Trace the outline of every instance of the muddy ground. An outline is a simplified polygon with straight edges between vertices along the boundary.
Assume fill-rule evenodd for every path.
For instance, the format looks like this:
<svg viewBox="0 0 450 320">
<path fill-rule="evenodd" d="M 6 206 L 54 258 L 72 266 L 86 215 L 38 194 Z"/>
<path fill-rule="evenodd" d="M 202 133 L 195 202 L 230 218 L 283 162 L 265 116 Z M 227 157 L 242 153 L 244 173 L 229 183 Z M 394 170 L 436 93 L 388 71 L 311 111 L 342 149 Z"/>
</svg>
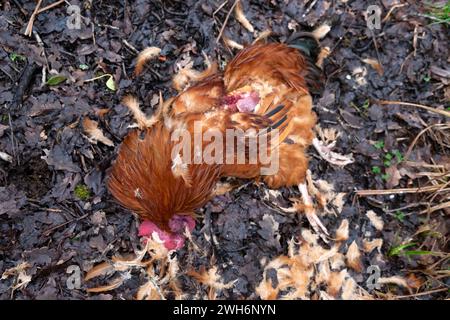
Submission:
<svg viewBox="0 0 450 320">
<path fill-rule="evenodd" d="M 107 277 L 71 290 L 66 284 L 69 266 L 79 267 L 82 275 L 97 263 L 109 260 L 112 256 L 131 254 L 141 247 L 137 233 L 138 219 L 115 203 L 105 187 L 105 176 L 120 144 L 133 121 L 127 109 L 119 103 L 128 92 L 137 96 L 149 115 L 158 102 L 159 90 L 167 98 L 174 94 L 171 83 L 177 63 L 182 65 L 192 59 L 196 68 L 204 69 L 203 53 L 217 60 L 223 66 L 237 51 L 216 40 L 234 1 L 186 1 L 69 1 L 81 9 L 80 29 L 68 28 L 68 5 L 64 3 L 38 14 L 33 25 L 34 33 L 28 38 L 24 33 L 36 1 L 2 1 L 0 15 L 0 150 L 4 154 L 0 163 L 0 299 L 133 299 L 139 286 L 145 282 L 143 270 L 134 270 L 121 287 L 101 294 L 86 293 L 86 288 L 109 282 Z M 323 215 L 321 219 L 332 235 L 343 219 L 349 219 L 350 235 L 344 247 L 355 241 L 361 247 L 362 238 L 383 238 L 381 251 L 362 254 L 363 270 L 360 274 L 351 271 L 358 284 L 380 299 L 406 295 L 411 299 L 448 299 L 448 273 L 449 155 L 450 139 L 447 113 L 450 99 L 449 38 L 448 22 L 438 21 L 436 10 L 418 1 L 374 0 L 381 10 L 381 29 L 369 30 L 364 17 L 368 1 L 246 1 L 242 2 L 245 14 L 257 32 L 273 30 L 272 41 L 284 41 L 295 31 L 313 29 L 325 23 L 332 27 L 321 43 L 331 50 L 324 64 L 326 83 L 324 92 L 313 99 L 321 128 L 333 128 L 340 132 L 334 151 L 354 155 L 355 162 L 342 168 L 328 164 L 310 148 L 310 167 L 314 180 L 323 180 L 333 185 L 336 193 L 345 193 L 343 208 L 334 214 Z M 204 212 L 193 234 L 193 241 L 202 250 L 182 249 L 176 253 L 181 271 L 216 265 L 224 282 L 236 280 L 235 287 L 217 292 L 220 299 L 257 299 L 255 289 L 263 278 L 264 263 L 287 252 L 287 240 L 299 239 L 300 229 L 310 227 L 303 214 L 286 214 L 277 207 L 290 207 L 289 199 L 298 195 L 298 190 L 284 188 L 272 199 L 265 186 L 242 182 L 243 187 L 216 198 L 198 212 Z M 409 288 L 394 284 L 384 285 L 375 292 L 366 287 L 366 267 L 377 264 L 383 277 L 397 276 L 416 280 Z M 142 76 L 135 79 L 133 74 L 136 52 L 148 46 L 161 47 L 160 59 L 152 61 Z M 252 43 L 256 34 L 249 33 L 231 14 L 224 29 L 224 35 L 240 44 Z M 98 121 L 99 127 L 113 143 L 113 147 L 89 141 L 80 122 L 85 116 Z M 200 297 L 207 290 L 186 274 L 180 274 L 181 286 L 187 297 Z M 381 190 L 432 186 L 436 188 L 426 192 L 399 193 L 394 191 L 381 195 L 356 195 L 357 190 Z M 377 230 L 365 214 L 372 209 L 384 222 L 383 229 Z M 433 109 L 393 104 L 382 104 L 378 100 L 393 100 L 421 104 Z M 86 82 L 101 74 L 111 74 L 117 87 L 116 92 L 107 86 L 108 77 Z M 28 263 L 23 271 L 13 268 Z M 43 83 L 43 68 L 48 82 Z M 42 7 L 52 3 L 44 0 Z"/>
</svg>

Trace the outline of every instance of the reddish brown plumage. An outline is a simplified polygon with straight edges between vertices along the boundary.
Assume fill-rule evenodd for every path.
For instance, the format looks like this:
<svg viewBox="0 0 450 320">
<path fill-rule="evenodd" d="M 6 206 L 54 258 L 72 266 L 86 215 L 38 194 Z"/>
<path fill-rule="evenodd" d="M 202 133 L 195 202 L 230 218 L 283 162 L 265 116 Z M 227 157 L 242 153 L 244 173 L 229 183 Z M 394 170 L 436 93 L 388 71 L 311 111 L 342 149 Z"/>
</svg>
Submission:
<svg viewBox="0 0 450 320">
<path fill-rule="evenodd" d="M 145 219 L 151 220 L 164 230 L 168 230 L 168 222 L 173 215 L 193 215 L 195 209 L 204 205 L 212 195 L 213 189 L 220 176 L 232 176 L 244 178 L 256 178 L 260 176 L 261 164 L 189 164 L 178 174 L 174 175 L 171 151 L 174 145 L 170 138 L 172 132 L 178 128 L 184 128 L 193 133 L 193 121 L 201 121 L 205 130 L 214 129 L 224 134 L 226 129 L 239 128 L 246 130 L 250 128 L 263 129 L 287 115 L 287 120 L 279 127 L 281 140 L 279 145 L 280 163 L 279 171 L 274 175 L 261 177 L 272 188 L 294 185 L 303 182 L 308 164 L 305 152 L 313 137 L 313 128 L 316 118 L 312 110 L 312 101 L 308 91 L 306 76 L 312 67 L 309 61 L 301 55 L 298 50 L 282 44 L 252 45 L 241 51 L 227 66 L 224 73 L 211 75 L 205 71 L 207 77 L 190 86 L 171 101 L 166 114 L 166 118 L 145 131 L 145 137 L 141 140 L 138 130 L 131 131 L 124 141 L 110 175 L 108 185 L 112 194 L 121 204 L 135 212 Z M 256 92 L 259 102 L 252 113 L 236 113 L 226 108 L 226 104 L 249 92 Z M 285 109 L 268 118 L 264 115 L 279 105 L 284 105 Z M 276 146 L 270 144 L 267 148 L 271 149 Z"/>
<path fill-rule="evenodd" d="M 122 205 L 135 212 L 142 218 L 152 221 L 165 231 L 169 231 L 168 223 L 173 214 L 184 215 L 192 215 L 195 209 L 201 206 L 208 201 L 217 179 L 221 174 L 220 166 L 201 164 L 189 166 L 191 177 L 195 183 L 190 187 L 185 184 L 183 180 L 174 176 L 171 171 L 172 161 L 171 154 L 174 144 L 170 139 L 171 132 L 161 121 L 152 127 L 145 130 L 141 140 L 141 132 L 134 130 L 128 134 L 123 142 L 119 153 L 110 173 L 108 184 L 109 189 L 112 194 Z"/>
</svg>

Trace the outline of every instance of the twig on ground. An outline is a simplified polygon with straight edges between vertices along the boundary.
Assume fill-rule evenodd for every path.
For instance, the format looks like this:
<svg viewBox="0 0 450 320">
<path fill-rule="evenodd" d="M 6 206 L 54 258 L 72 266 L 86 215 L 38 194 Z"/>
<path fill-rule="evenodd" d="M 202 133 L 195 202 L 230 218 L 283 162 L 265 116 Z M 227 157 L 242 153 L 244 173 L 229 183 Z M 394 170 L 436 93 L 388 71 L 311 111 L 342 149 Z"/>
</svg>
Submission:
<svg viewBox="0 0 450 320">
<path fill-rule="evenodd" d="M 220 43 L 219 42 L 221 38 L 228 21 L 232 12 L 233 12 L 235 7 L 237 4 L 239 0 L 235 0 L 226 17 L 221 28 L 218 36 L 216 40 L 216 43 Z"/>
<path fill-rule="evenodd" d="M 43 87 L 46 83 L 46 76 L 47 70 L 51 70 L 50 69 L 45 51 L 45 47 L 43 42 L 41 38 L 38 33 L 34 30 L 33 29 L 33 34 L 41 50 L 41 56 L 44 57 L 45 63 L 46 64 L 42 66 L 42 77 L 41 82 L 42 80 L 41 87 Z"/>
<path fill-rule="evenodd" d="M 38 2 L 30 18 L 25 31 L 24 34 L 26 36 L 31 37 L 34 21 L 37 15 L 39 10 L 42 3 L 42 0 L 38 0 Z"/>
<path fill-rule="evenodd" d="M 213 13 L 213 18 L 228 2 L 228 0 L 225 0 Z"/>
<path fill-rule="evenodd" d="M 446 291 L 449 289 L 446 287 L 444 288 L 440 288 L 428 291 L 418 293 L 409 295 L 397 296 L 393 296 L 398 299 L 409 298 L 421 296 L 427 295 L 440 292 Z"/>
<path fill-rule="evenodd" d="M 57 1 L 51 4 L 46 6 L 46 7 L 39 9 L 37 13 L 39 14 L 45 11 L 55 7 L 65 2 L 67 0 L 61 0 Z"/>
<path fill-rule="evenodd" d="M 28 16 L 28 11 L 24 9 L 20 2 L 17 0 L 12 0 L 12 1 L 19 9 L 24 16 Z"/>
<path fill-rule="evenodd" d="M 131 51 L 137 55 L 139 54 L 139 52 L 134 46 L 130 44 L 127 40 L 123 39 L 122 41 L 126 47 L 128 47 Z"/>
<path fill-rule="evenodd" d="M 356 191 L 356 195 L 360 196 L 383 195 L 398 194 L 413 193 L 434 192 L 438 191 L 440 192 L 449 191 L 450 189 L 450 188 L 441 188 L 445 185 L 436 185 L 424 187 L 414 188 L 400 188 L 396 189 L 374 190 L 360 190 Z"/>
<path fill-rule="evenodd" d="M 392 6 L 389 10 L 385 17 L 383 18 L 381 22 L 383 23 L 387 21 L 395 9 L 400 8 L 404 6 L 409 5 L 408 3 L 405 3 L 401 4 L 397 4 Z"/>
<path fill-rule="evenodd" d="M 382 105 L 386 105 L 395 104 L 403 106 L 409 106 L 421 108 L 428 111 L 449 117 L 450 117 L 450 112 L 448 111 L 438 109 L 434 108 L 424 105 L 406 102 L 397 101 L 385 100 L 378 100 L 375 102 Z"/>
<path fill-rule="evenodd" d="M 302 17 L 306 17 L 306 16 L 312 9 L 317 2 L 319 0 L 313 0 L 306 10 L 305 11 L 303 15 L 302 16 Z"/>
<path fill-rule="evenodd" d="M 24 33 L 25 36 L 31 37 L 31 36 L 33 32 L 33 25 L 36 18 L 38 14 L 39 14 L 55 7 L 65 2 L 65 0 L 59 0 L 51 4 L 46 6 L 47 7 L 40 8 L 42 4 L 42 0 L 38 0 L 38 1 L 34 10 L 31 16 L 27 25 L 27 27 Z"/>
</svg>

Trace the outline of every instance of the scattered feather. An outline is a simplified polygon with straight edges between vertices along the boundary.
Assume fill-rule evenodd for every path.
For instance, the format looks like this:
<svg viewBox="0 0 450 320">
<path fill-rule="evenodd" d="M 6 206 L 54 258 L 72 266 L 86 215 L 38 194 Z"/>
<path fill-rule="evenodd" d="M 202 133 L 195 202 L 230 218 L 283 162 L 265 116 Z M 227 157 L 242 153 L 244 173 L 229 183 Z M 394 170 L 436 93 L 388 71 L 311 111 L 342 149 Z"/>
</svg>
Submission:
<svg viewBox="0 0 450 320">
<path fill-rule="evenodd" d="M 136 97 L 132 96 L 128 95 L 130 96 L 125 96 L 122 100 L 122 104 L 129 108 L 132 113 L 134 118 L 136 121 L 138 126 L 141 130 L 152 126 L 158 121 L 156 117 L 152 117 L 148 118 L 142 111 L 139 107 L 139 103 Z"/>
<path fill-rule="evenodd" d="M 324 60 L 330 55 L 331 51 L 329 47 L 323 47 L 319 53 L 318 57 L 317 58 L 316 65 L 320 68 L 324 67 L 323 66 Z"/>
<path fill-rule="evenodd" d="M 248 31 L 253 33 L 254 32 L 254 28 L 247 18 L 246 17 L 243 11 L 242 5 L 240 0 L 238 0 L 235 9 L 235 16 L 236 20 L 240 22 L 244 28 L 246 28 Z"/>
<path fill-rule="evenodd" d="M 207 271 L 204 266 L 200 267 L 200 273 L 193 270 L 187 272 L 187 274 L 195 279 L 201 283 L 211 288 L 222 290 L 223 289 L 228 289 L 232 287 L 237 280 L 235 280 L 225 284 L 221 282 L 221 278 L 218 273 L 218 269 L 217 266 L 214 266 Z"/>
<path fill-rule="evenodd" d="M 98 141 L 108 146 L 114 146 L 114 143 L 108 138 L 104 135 L 102 131 L 98 127 L 98 122 L 90 119 L 87 117 L 85 117 L 82 123 L 84 131 L 87 133 L 92 142 L 97 143 L 97 140 Z"/>
<path fill-rule="evenodd" d="M 134 73 L 136 77 L 137 76 L 140 75 L 143 70 L 146 63 L 150 60 L 160 55 L 161 49 L 157 47 L 148 47 L 141 52 L 140 52 L 138 56 Z"/>
<path fill-rule="evenodd" d="M 355 294 L 356 282 L 351 278 L 347 278 L 345 281 L 343 286 L 342 287 L 342 293 L 341 295 L 342 299 L 347 300 L 354 300 L 356 299 Z"/>
<path fill-rule="evenodd" d="M 209 58 L 204 54 L 206 69 L 203 71 L 198 71 L 193 68 L 194 62 L 190 61 L 183 65 L 177 64 L 177 70 L 178 70 L 173 78 L 172 82 L 173 88 L 180 92 L 186 89 L 191 85 L 214 74 L 218 71 L 218 66 L 216 62 L 211 62 Z"/>
<path fill-rule="evenodd" d="M 262 42 L 268 38 L 272 33 L 273 32 L 269 29 L 268 29 L 259 33 L 257 37 L 253 42 L 252 44 L 256 44 Z"/>
<path fill-rule="evenodd" d="M 378 283 L 381 284 L 393 284 L 406 288 L 410 288 L 406 279 L 402 277 L 398 276 L 392 276 L 390 277 L 381 277 L 378 279 Z"/>
<path fill-rule="evenodd" d="M 328 34 L 331 29 L 330 25 L 324 24 L 315 29 L 312 33 L 313 37 L 318 40 L 322 39 L 323 38 Z"/>
<path fill-rule="evenodd" d="M 382 231 L 384 226 L 384 223 L 382 219 L 378 216 L 376 214 L 373 210 L 369 210 L 366 214 L 366 215 L 372 224 L 378 231 Z"/>
<path fill-rule="evenodd" d="M 106 261 L 95 266 L 88 271 L 85 276 L 84 280 L 85 282 L 90 280 L 99 276 L 106 275 L 110 273 L 114 272 L 114 266 Z"/>
<path fill-rule="evenodd" d="M 346 241 L 349 237 L 349 223 L 347 219 L 343 219 L 339 227 L 336 231 L 336 233 L 335 237 L 336 241 Z"/>
<path fill-rule="evenodd" d="M 345 259 L 344 255 L 340 253 L 336 253 L 330 260 L 330 265 L 332 270 L 338 270 L 341 268 L 345 266 Z"/>
<path fill-rule="evenodd" d="M 336 141 L 328 145 L 324 145 L 322 141 L 321 141 L 314 137 L 313 141 L 313 145 L 321 157 L 328 162 L 334 165 L 341 167 L 345 166 L 354 162 L 354 159 L 352 154 L 346 155 L 342 155 L 332 151 L 331 150 L 334 146 L 336 142 Z"/>
<path fill-rule="evenodd" d="M 381 248 L 383 244 L 383 239 L 379 238 L 371 240 L 363 239 L 363 246 L 364 252 L 369 253 L 370 253 L 375 249 L 377 249 L 380 254 L 381 252 Z"/>
<path fill-rule="evenodd" d="M 233 49 L 241 50 L 245 47 L 241 44 L 240 44 L 233 40 L 225 36 L 222 37 L 225 44 L 227 46 Z"/>
<path fill-rule="evenodd" d="M 86 292 L 93 293 L 97 293 L 110 291 L 115 289 L 119 287 L 123 284 L 124 280 L 123 278 L 119 276 L 120 277 L 116 277 L 110 284 L 103 286 L 91 288 L 87 288 L 86 291 Z"/>
<path fill-rule="evenodd" d="M 0 151 L 0 159 L 4 160 L 4 161 L 12 163 L 13 159 L 13 157 L 8 154 L 4 152 Z"/>
<path fill-rule="evenodd" d="M 260 282 L 260 283 L 255 289 L 256 292 L 262 300 L 276 300 L 278 296 L 279 292 L 278 288 L 274 288 L 272 285 L 271 281 L 262 279 L 264 280 Z"/>
<path fill-rule="evenodd" d="M 345 198 L 346 194 L 347 193 L 342 192 L 337 194 L 332 201 L 332 205 L 335 207 L 337 212 L 340 213 L 342 212 L 345 202 L 344 196 Z"/>
<path fill-rule="evenodd" d="M 354 240 L 349 247 L 346 256 L 347 266 L 348 266 L 357 272 L 362 272 L 362 268 L 363 268 L 361 260 L 361 255 L 358 246 Z"/>
<path fill-rule="evenodd" d="M 327 284 L 327 293 L 334 297 L 338 297 L 340 291 L 343 285 L 345 277 L 346 277 L 347 273 L 348 272 L 344 269 L 339 272 L 333 271 L 330 275 Z"/>
<path fill-rule="evenodd" d="M 136 295 L 136 299 L 139 300 L 162 300 L 161 293 L 160 295 L 159 291 L 153 281 L 148 281 L 148 282 L 140 287 Z"/>
</svg>

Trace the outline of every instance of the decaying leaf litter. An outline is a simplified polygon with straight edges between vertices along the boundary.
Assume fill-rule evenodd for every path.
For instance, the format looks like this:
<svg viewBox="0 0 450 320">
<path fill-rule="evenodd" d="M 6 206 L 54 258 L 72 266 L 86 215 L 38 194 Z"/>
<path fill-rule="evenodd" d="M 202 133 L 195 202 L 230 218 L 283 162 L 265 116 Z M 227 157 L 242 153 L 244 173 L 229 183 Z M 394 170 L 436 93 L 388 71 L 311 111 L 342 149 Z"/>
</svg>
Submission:
<svg viewBox="0 0 450 320">
<path fill-rule="evenodd" d="M 0 199 L 1 238 L 0 243 L 0 297 L 20 299 L 68 298 L 85 299 L 258 298 L 343 299 L 416 299 L 445 298 L 448 294 L 448 267 L 447 232 L 449 208 L 449 124 L 448 20 L 438 14 L 445 11 L 412 1 L 378 1 L 382 14 L 381 30 L 368 30 L 364 16 L 366 1 L 318 1 L 300 2 L 271 1 L 266 3 L 225 1 L 165 2 L 127 1 L 121 5 L 90 1 L 70 3 L 81 7 L 80 30 L 67 28 L 66 3 L 42 1 L 37 10 L 35 1 L 2 3 L 0 66 Z M 116 204 L 105 189 L 105 174 L 123 137 L 136 120 L 120 100 L 128 94 L 137 95 L 147 116 L 158 106 L 160 93 L 166 99 L 175 93 L 170 84 L 174 75 L 188 66 L 202 71 L 207 56 L 223 67 L 239 48 L 272 31 L 270 38 L 284 42 L 293 31 L 316 29 L 324 25 L 332 27 L 321 42 L 330 51 L 322 63 L 327 79 L 324 94 L 315 97 L 315 111 L 319 117 L 318 136 L 335 144 L 332 151 L 342 155 L 353 155 L 354 162 L 343 166 L 331 165 L 311 148 L 311 183 L 324 197 L 320 217 L 330 234 L 325 240 L 318 238 L 303 214 L 293 213 L 291 199 L 300 197 L 297 189 L 269 190 L 262 185 L 240 181 L 237 188 L 215 198 L 202 209 L 204 218 L 194 231 L 185 249 L 169 254 L 153 243 L 140 244 L 136 231 L 137 219 Z M 137 78 L 132 75 L 137 53 L 148 46 L 161 49 Z M 79 266 L 82 277 L 91 269 L 102 275 L 82 282 L 80 289 L 69 289 L 66 282 L 71 275 L 65 272 L 71 266 Z M 381 272 L 380 289 L 374 291 L 367 287 L 367 267 L 378 264 Z M 448 6 L 444 0 L 434 6 Z"/>
</svg>

